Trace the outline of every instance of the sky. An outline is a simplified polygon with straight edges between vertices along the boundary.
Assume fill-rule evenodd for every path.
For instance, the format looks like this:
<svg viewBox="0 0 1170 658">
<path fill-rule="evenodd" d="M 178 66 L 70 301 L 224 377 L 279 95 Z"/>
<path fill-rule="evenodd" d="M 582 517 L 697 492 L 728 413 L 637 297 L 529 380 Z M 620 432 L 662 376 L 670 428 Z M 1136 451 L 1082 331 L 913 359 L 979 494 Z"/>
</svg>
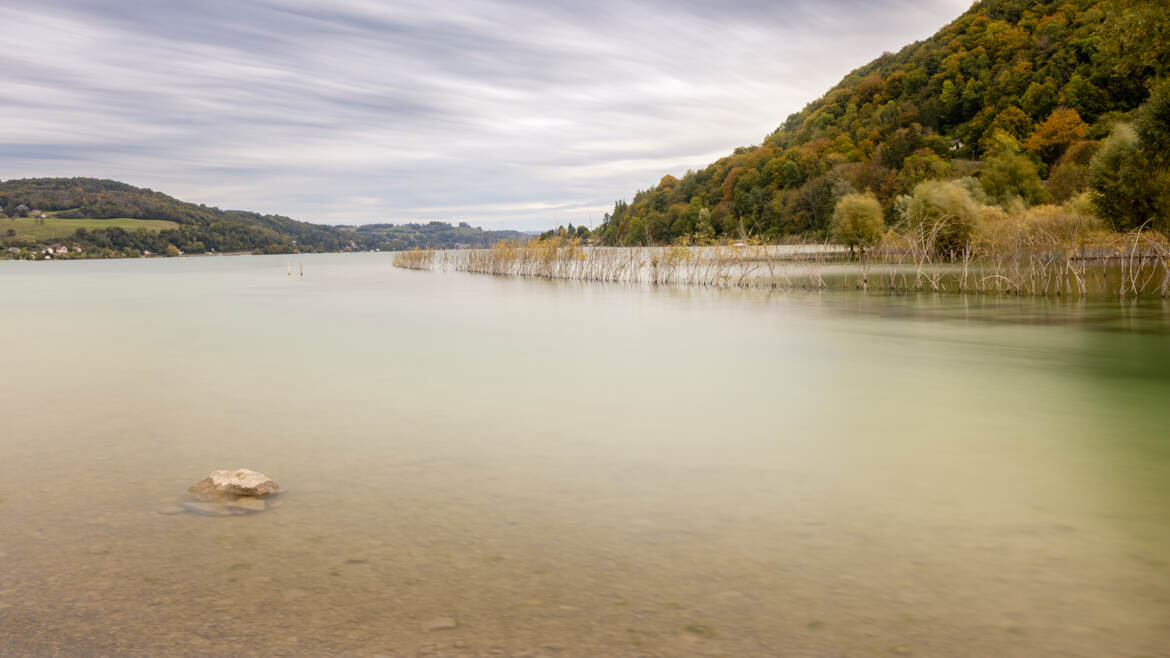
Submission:
<svg viewBox="0 0 1170 658">
<path fill-rule="evenodd" d="M 927 37 L 969 8 L 972 0 L 762 0 L 734 1 L 660 0 L 390 1 L 368 0 L 0 0 L 0 179 L 52 176 L 111 178 L 164 192 L 183 200 L 325 223 L 464 221 L 489 228 L 540 229 L 568 223 L 596 226 L 615 202 L 672 174 L 698 169 L 739 147 L 759 143 L 789 115 L 821 95 L 853 69 L 886 52 Z"/>
</svg>

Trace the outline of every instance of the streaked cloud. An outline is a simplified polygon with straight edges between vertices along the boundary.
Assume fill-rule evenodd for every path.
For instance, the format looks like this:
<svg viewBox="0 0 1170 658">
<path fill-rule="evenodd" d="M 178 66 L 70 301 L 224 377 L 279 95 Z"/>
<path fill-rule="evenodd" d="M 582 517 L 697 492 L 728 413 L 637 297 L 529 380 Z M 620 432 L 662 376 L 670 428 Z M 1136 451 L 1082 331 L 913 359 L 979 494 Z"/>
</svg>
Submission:
<svg viewBox="0 0 1170 658">
<path fill-rule="evenodd" d="M 858 65 L 934 31 L 969 7 L 969 0 L 912 1 L 802 0 L 721 3 L 654 0 L 647 2 L 385 2 L 370 0 L 293 0 L 184 2 L 140 0 L 0 0 L 5 37 L 0 62 L 0 178 L 84 175 L 119 179 L 193 201 L 333 223 L 438 219 L 517 228 L 542 228 L 559 223 L 596 223 L 614 201 L 653 184 L 665 173 L 681 174 L 743 145 L 758 143 L 767 133 Z"/>
</svg>

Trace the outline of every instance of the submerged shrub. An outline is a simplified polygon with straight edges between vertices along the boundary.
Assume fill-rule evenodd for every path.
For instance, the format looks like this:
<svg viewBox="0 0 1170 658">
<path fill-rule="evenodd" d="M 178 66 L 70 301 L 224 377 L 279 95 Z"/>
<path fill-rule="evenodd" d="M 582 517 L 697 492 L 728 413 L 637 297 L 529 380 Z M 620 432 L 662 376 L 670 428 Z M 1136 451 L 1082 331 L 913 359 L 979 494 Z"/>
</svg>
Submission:
<svg viewBox="0 0 1170 658">
<path fill-rule="evenodd" d="M 864 248 L 877 242 L 883 233 L 884 221 L 881 205 L 872 194 L 851 193 L 844 196 L 838 201 L 830 223 L 830 234 L 833 239 L 852 248 L 857 247 Z"/>
<path fill-rule="evenodd" d="M 1099 233 L 1104 230 L 1104 223 L 1094 215 L 1081 212 L 1074 206 L 1065 206 L 1046 205 L 1032 208 L 1023 216 L 1022 220 L 1028 231 L 1034 234 L 1043 234 L 1062 244 L 1072 244 L 1085 237 Z"/>
<path fill-rule="evenodd" d="M 903 218 L 908 227 L 929 237 L 934 250 L 943 253 L 953 253 L 961 250 L 969 244 L 979 224 L 982 213 L 983 205 L 976 200 L 966 186 L 959 182 L 951 181 L 927 181 L 918 185 L 910 197 L 900 202 Z"/>
<path fill-rule="evenodd" d="M 1106 242 L 1104 238 L 1107 234 L 1104 223 L 1091 212 L 1085 199 L 1081 197 L 1063 205 L 1042 205 L 1027 209 L 1018 206 L 1014 211 L 987 212 L 977 234 L 980 253 L 992 258 L 1020 258 L 1031 253 L 1041 259 L 1051 259 L 1063 254 L 1069 254 L 1083 247 Z"/>
</svg>

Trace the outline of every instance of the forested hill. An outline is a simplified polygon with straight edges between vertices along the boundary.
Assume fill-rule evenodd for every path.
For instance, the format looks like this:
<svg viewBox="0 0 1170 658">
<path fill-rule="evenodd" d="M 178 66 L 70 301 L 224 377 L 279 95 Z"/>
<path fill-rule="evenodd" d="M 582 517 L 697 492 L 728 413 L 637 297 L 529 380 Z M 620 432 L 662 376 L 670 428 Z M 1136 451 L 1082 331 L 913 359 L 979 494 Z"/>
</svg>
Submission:
<svg viewBox="0 0 1170 658">
<path fill-rule="evenodd" d="M 71 225 L 67 220 L 127 218 L 141 220 L 166 220 L 157 223 L 174 228 L 126 230 L 111 222 L 110 228 L 102 228 L 100 223 L 89 222 L 82 228 L 61 236 L 89 251 L 109 250 L 109 255 L 136 255 L 142 252 L 165 253 L 169 246 L 187 253 L 251 251 L 266 253 L 287 253 L 299 251 L 336 251 L 349 245 L 348 233 L 328 226 L 298 221 L 286 217 L 241 211 L 225 211 L 218 208 L 183 202 L 165 194 L 115 181 L 86 178 L 39 178 L 0 181 L 0 211 L 12 218 L 28 216 L 31 211 L 41 211 L 43 222 L 66 228 Z M 22 239 L 19 229 L 12 229 L 14 234 L 8 242 Z"/>
<path fill-rule="evenodd" d="M 487 230 L 477 227 L 473 227 L 464 222 L 454 225 L 444 222 L 433 221 L 426 223 L 386 224 L 369 224 L 351 227 L 367 243 L 381 244 L 384 250 L 404 250 L 418 248 L 444 249 L 453 248 L 474 248 L 489 247 L 502 240 L 521 241 L 531 239 L 532 235 L 516 231 L 506 230 Z"/>
<path fill-rule="evenodd" d="M 70 257 L 113 257 L 164 254 L 249 251 L 259 253 L 280 253 L 409 248 L 413 247 L 448 248 L 472 245 L 480 247 L 501 238 L 521 239 L 520 233 L 486 231 L 463 224 L 456 226 L 440 222 L 401 225 L 329 226 L 299 221 L 281 216 L 228 210 L 180 201 L 165 194 L 115 181 L 86 178 L 41 178 L 0 181 L 0 257 L 37 257 L 47 245 L 66 246 Z"/>
<path fill-rule="evenodd" d="M 872 192 L 892 218 L 896 218 L 896 199 L 927 179 L 975 178 L 993 202 L 1059 203 L 1083 193 L 1089 185 L 1091 158 L 1116 124 L 1131 121 L 1170 68 L 1170 14 L 1163 0 L 984 0 L 930 38 L 881 57 L 849 74 L 840 84 L 783 123 L 758 146 L 737 149 L 732 155 L 678 178 L 667 174 L 655 187 L 638 192 L 631 203 L 618 202 L 599 233 L 607 244 L 640 244 L 750 236 L 771 239 L 793 234 L 823 236 L 837 200 L 850 192 Z M 1121 227 L 1143 221 L 1141 217 L 1103 217 Z"/>
</svg>

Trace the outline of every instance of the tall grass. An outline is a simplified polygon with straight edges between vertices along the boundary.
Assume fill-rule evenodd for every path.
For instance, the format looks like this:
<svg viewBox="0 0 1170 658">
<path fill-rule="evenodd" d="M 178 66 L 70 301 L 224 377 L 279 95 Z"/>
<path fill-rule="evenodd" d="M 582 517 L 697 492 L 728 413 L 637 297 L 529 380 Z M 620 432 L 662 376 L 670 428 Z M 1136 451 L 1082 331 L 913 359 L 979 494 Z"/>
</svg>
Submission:
<svg viewBox="0 0 1170 658">
<path fill-rule="evenodd" d="M 433 268 L 435 264 L 435 250 L 431 249 L 422 249 L 417 248 L 407 251 L 399 252 L 394 255 L 393 263 L 396 267 L 419 270 L 428 270 Z"/>
<path fill-rule="evenodd" d="M 1170 243 L 1165 235 L 1142 228 L 1126 233 L 1109 232 L 1093 216 L 1049 205 L 1011 214 L 987 212 L 973 238 L 963 246 L 944 252 L 937 245 L 948 218 L 944 216 L 936 222 L 890 231 L 871 247 L 860 287 L 867 287 L 869 270 L 877 269 L 876 285 L 892 290 L 965 292 L 1068 297 L 1133 297 L 1170 295 Z"/>
<path fill-rule="evenodd" d="M 503 241 L 488 249 L 440 252 L 417 250 L 395 254 L 394 265 L 411 269 L 460 271 L 485 274 L 635 284 L 731 288 L 842 289 L 887 290 L 897 292 L 939 292 L 1068 297 L 1113 297 L 1170 296 L 1170 240 L 1160 233 L 1142 229 L 1126 233 L 1107 232 L 1093 218 L 1048 206 L 1025 212 L 987 216 L 971 241 L 943 252 L 940 238 L 948 233 L 948 218 L 890 229 L 881 238 L 854 251 L 831 244 L 676 246 L 628 248 L 587 246 L 579 240 L 558 237 L 540 241 L 519 242 Z"/>
<path fill-rule="evenodd" d="M 698 247 L 676 246 L 631 248 L 586 246 L 581 240 L 555 237 L 547 240 L 525 242 L 501 241 L 491 248 L 437 253 L 417 250 L 395 254 L 395 266 L 412 269 L 465 271 L 484 274 L 636 284 L 718 287 L 823 287 L 827 285 L 820 272 L 829 262 L 840 262 L 848 255 L 845 248 L 832 245 L 719 245 Z"/>
</svg>

